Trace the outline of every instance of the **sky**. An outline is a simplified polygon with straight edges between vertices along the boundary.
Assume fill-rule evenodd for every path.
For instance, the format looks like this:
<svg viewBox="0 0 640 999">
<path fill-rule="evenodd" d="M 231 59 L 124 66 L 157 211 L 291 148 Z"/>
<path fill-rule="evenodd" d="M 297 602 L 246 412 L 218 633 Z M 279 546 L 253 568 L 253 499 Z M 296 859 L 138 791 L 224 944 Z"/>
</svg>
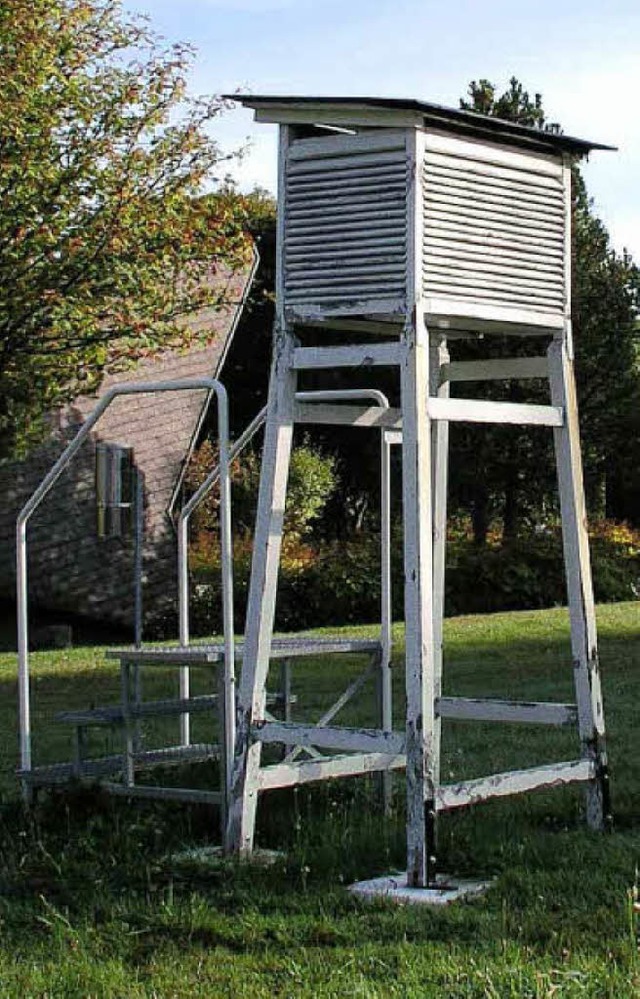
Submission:
<svg viewBox="0 0 640 999">
<path fill-rule="evenodd" d="M 363 95 L 414 98 L 456 107 L 471 80 L 488 79 L 502 92 L 516 75 L 531 95 L 540 91 L 548 120 L 559 122 L 566 134 L 618 146 L 618 152 L 593 152 L 584 169 L 588 190 L 617 250 L 627 248 L 640 263 L 640 0 L 536 0 L 535 4 L 500 0 L 122 0 L 126 10 L 148 13 L 153 27 L 169 41 L 191 42 L 197 50 L 189 83 L 193 94 L 243 92 L 292 95 Z M 276 126 L 254 124 L 251 112 L 237 107 L 216 120 L 214 134 L 225 152 L 247 146 L 241 165 L 230 170 L 244 190 L 259 185 L 275 193 L 276 159 Z"/>
</svg>

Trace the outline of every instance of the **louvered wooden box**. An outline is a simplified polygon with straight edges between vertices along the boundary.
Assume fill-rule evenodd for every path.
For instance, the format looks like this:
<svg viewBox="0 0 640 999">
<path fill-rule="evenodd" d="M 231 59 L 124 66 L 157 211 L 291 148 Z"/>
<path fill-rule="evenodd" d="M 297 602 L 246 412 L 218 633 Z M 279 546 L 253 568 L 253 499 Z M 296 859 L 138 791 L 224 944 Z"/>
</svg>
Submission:
<svg viewBox="0 0 640 999">
<path fill-rule="evenodd" d="M 412 258 L 420 262 L 426 319 L 474 328 L 491 324 L 515 324 L 554 329 L 563 327 L 567 297 L 568 270 L 565 249 L 568 244 L 570 174 L 561 159 L 424 131 L 417 137 L 417 161 L 412 157 L 415 133 L 387 128 L 380 133 L 292 140 L 286 154 L 284 205 L 284 306 L 299 318 L 350 314 L 403 315 L 407 312 L 408 268 Z"/>
<path fill-rule="evenodd" d="M 571 158 L 602 146 L 420 102 L 367 99 L 246 97 L 241 100 L 256 110 L 256 120 L 281 123 L 279 198 L 279 294 L 291 321 L 321 321 L 343 317 L 360 317 L 385 322 L 403 322 L 417 302 L 432 327 L 471 332 L 553 332 L 563 328 L 570 314 L 570 238 Z"/>
</svg>

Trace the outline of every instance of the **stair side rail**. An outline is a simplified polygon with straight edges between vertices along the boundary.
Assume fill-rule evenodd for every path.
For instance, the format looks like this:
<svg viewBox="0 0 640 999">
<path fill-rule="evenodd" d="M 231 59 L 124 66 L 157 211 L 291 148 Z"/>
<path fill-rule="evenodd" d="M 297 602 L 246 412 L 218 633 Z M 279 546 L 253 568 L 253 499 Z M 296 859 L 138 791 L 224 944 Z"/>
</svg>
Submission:
<svg viewBox="0 0 640 999">
<path fill-rule="evenodd" d="M 219 453 L 219 477 L 221 484 L 221 515 L 220 522 L 222 569 L 223 626 L 226 662 L 233 662 L 234 654 L 231 508 L 230 503 L 228 396 L 224 385 L 216 379 L 199 378 L 195 379 L 133 383 L 116 386 L 107 391 L 21 510 L 16 520 L 16 576 L 20 765 L 22 773 L 32 770 L 30 700 L 27 553 L 27 526 L 30 519 L 76 454 L 104 412 L 118 396 L 203 389 L 216 396 L 218 423 Z"/>
</svg>

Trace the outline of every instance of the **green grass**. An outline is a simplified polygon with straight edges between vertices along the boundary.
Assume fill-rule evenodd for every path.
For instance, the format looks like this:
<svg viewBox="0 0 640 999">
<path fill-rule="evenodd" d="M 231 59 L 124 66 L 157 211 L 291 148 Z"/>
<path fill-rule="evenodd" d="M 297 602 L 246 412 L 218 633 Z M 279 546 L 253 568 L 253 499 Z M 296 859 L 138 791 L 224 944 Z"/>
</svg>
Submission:
<svg viewBox="0 0 640 999">
<path fill-rule="evenodd" d="M 442 910 L 359 904 L 343 890 L 349 882 L 404 866 L 402 777 L 396 779 L 396 806 L 390 819 L 380 816 L 374 780 L 357 780 L 265 795 L 259 809 L 259 843 L 282 851 L 282 859 L 270 869 L 184 860 L 183 851 L 217 842 L 217 815 L 207 808 L 156 804 L 130 805 L 84 789 L 43 798 L 33 814 L 22 813 L 11 772 L 15 759 L 15 656 L 0 655 L 0 767 L 3 801 L 0 811 L 0 997 L 269 997 L 273 996 L 486 997 L 639 997 L 640 971 L 630 895 L 640 858 L 640 749 L 637 718 L 640 699 L 640 604 L 620 604 L 598 609 L 616 822 L 613 834 L 597 835 L 583 828 L 580 790 L 568 789 L 491 803 L 443 817 L 440 833 L 441 863 L 450 872 L 495 878 L 495 885 L 483 898 Z M 446 623 L 446 692 L 561 700 L 572 698 L 566 611 L 553 611 L 452 619 Z M 98 647 L 33 655 L 35 749 L 39 763 L 69 756 L 69 733 L 51 720 L 55 711 L 117 698 L 119 678 Z M 576 756 L 575 736 L 531 727 L 451 724 L 445 730 L 444 780 Z M 301 663 L 295 667 L 296 717 L 314 719 L 363 664 L 356 656 Z M 372 723 L 373 690 L 343 714 L 344 723 Z M 171 681 L 158 669 L 145 679 L 150 697 L 168 693 Z M 402 715 L 403 678 L 399 648 L 395 684 L 398 718 Z M 176 734 L 176 721 L 146 733 L 156 741 Z M 214 771 L 206 767 L 180 778 L 212 782 Z M 198 689 L 207 689 L 207 675 L 197 678 Z"/>
</svg>

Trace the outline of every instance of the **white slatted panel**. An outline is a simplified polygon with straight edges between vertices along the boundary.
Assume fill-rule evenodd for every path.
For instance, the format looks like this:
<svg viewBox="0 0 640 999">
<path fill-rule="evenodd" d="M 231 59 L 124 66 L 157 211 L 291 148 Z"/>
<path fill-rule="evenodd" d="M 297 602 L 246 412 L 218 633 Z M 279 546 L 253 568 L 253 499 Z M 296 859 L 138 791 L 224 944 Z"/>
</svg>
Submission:
<svg viewBox="0 0 640 999">
<path fill-rule="evenodd" d="M 448 137 L 429 135 L 423 170 L 424 227 L 423 240 L 424 292 L 428 299 L 437 300 L 440 309 L 456 313 L 456 303 L 465 303 L 464 315 L 473 316 L 475 302 L 479 315 L 489 316 L 491 307 L 547 316 L 563 316 L 565 305 L 566 202 L 561 161 Z"/>
<path fill-rule="evenodd" d="M 406 293 L 407 169 L 405 132 L 386 130 L 380 134 L 343 135 L 294 141 L 289 150 L 286 175 L 284 261 L 285 303 L 301 313 L 308 307 L 334 313 L 362 308 L 363 312 L 402 312 Z"/>
</svg>

